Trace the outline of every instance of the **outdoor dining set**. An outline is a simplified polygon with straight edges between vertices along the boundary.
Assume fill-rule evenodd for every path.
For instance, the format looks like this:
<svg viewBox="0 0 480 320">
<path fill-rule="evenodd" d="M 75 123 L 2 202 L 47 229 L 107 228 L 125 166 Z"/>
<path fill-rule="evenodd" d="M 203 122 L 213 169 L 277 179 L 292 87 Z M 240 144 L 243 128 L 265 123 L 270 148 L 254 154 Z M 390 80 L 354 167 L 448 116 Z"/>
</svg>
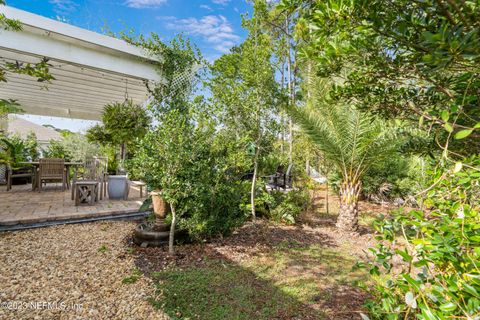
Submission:
<svg viewBox="0 0 480 320">
<path fill-rule="evenodd" d="M 22 170 L 12 170 L 12 168 L 8 168 L 7 173 L 7 191 L 12 190 L 12 180 L 15 178 L 23 178 L 32 181 L 32 191 L 36 191 L 41 192 L 44 187 L 49 183 L 57 183 L 61 182 L 63 192 L 67 189 L 71 189 L 71 199 L 75 201 L 75 205 L 86 204 L 92 205 L 106 197 L 108 172 L 107 173 L 108 158 L 104 157 L 93 157 L 81 162 L 70 162 L 60 158 L 42 158 L 38 161 L 22 162 L 18 164 L 23 166 Z"/>
</svg>

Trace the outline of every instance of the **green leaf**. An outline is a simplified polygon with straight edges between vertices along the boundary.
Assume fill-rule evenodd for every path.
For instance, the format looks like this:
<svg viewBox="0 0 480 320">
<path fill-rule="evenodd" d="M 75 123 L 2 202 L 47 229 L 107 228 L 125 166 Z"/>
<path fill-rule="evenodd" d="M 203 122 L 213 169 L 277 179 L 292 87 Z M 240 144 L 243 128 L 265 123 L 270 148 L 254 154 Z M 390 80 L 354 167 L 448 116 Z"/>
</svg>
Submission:
<svg viewBox="0 0 480 320">
<path fill-rule="evenodd" d="M 453 128 L 451 124 L 449 123 L 445 123 L 444 126 L 445 130 L 450 133 L 453 132 Z"/>
<path fill-rule="evenodd" d="M 439 318 L 432 313 L 429 309 L 426 308 L 422 310 L 422 314 L 424 317 L 424 319 L 429 320 L 438 320 Z"/>
<path fill-rule="evenodd" d="M 461 139 L 465 138 L 470 135 L 473 131 L 472 129 L 465 129 L 460 131 L 455 134 L 455 139 Z"/>
<path fill-rule="evenodd" d="M 407 262 L 411 262 L 413 259 L 413 257 L 409 255 L 407 251 L 402 251 L 398 249 L 396 249 L 395 252 L 401 256 L 402 256 L 403 260 Z"/>
<path fill-rule="evenodd" d="M 419 120 L 419 126 L 422 127 L 424 123 L 424 116 L 422 115 Z"/>
<path fill-rule="evenodd" d="M 439 307 L 442 311 L 446 312 L 450 312 L 454 311 L 457 307 L 453 302 L 449 302 L 444 304 L 443 304 Z"/>
<path fill-rule="evenodd" d="M 441 117 L 444 122 L 448 122 L 449 118 L 449 114 L 448 110 L 443 110 L 441 113 Z"/>
<path fill-rule="evenodd" d="M 472 286 L 467 283 L 464 282 L 462 285 L 464 290 L 465 291 L 478 298 L 480 298 L 480 296 L 476 289 Z"/>
</svg>

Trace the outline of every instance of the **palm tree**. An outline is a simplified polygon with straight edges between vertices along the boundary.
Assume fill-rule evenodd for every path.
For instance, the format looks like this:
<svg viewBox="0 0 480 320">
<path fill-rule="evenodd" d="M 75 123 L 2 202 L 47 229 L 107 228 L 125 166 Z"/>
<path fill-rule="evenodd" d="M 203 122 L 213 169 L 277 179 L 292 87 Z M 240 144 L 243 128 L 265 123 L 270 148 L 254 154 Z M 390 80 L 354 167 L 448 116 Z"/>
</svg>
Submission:
<svg viewBox="0 0 480 320">
<path fill-rule="evenodd" d="M 290 113 L 295 121 L 323 154 L 324 158 L 336 168 L 342 179 L 339 190 L 340 202 L 340 208 L 336 226 L 340 229 L 349 232 L 355 232 L 358 228 L 358 201 L 361 188 L 361 179 L 363 174 L 375 163 L 382 160 L 393 152 L 395 144 L 385 128 L 385 124 L 347 104 L 329 104 L 328 93 L 328 83 L 323 79 L 309 79 L 307 83 L 309 90 L 307 96 L 307 106 L 290 108 Z"/>
</svg>

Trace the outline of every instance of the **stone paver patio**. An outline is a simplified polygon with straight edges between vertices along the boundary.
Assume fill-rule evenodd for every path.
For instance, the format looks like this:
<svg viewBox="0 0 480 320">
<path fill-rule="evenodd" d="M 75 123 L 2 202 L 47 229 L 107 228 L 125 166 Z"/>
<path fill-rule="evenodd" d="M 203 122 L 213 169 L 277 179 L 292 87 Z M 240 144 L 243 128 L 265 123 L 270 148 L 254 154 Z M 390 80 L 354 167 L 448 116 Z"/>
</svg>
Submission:
<svg viewBox="0 0 480 320">
<path fill-rule="evenodd" d="M 12 190 L 6 192 L 6 186 L 0 186 L 0 226 L 10 226 L 20 224 L 28 224 L 62 220 L 92 218 L 115 215 L 123 215 L 131 213 L 137 213 L 145 198 L 140 198 L 139 188 L 133 186 L 131 187 L 128 200 L 109 200 L 108 196 L 93 206 L 80 206 L 76 207 L 73 200 L 71 200 L 71 191 L 69 190 L 62 192 L 60 184 L 48 184 L 41 193 L 31 191 L 31 185 L 14 185 Z"/>
</svg>

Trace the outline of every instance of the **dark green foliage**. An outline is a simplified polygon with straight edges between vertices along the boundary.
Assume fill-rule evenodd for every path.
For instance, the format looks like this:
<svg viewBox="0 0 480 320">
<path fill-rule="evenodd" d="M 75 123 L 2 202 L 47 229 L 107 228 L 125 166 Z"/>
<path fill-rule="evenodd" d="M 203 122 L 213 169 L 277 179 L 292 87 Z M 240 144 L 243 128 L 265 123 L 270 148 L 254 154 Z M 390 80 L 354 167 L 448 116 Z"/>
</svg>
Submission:
<svg viewBox="0 0 480 320">
<path fill-rule="evenodd" d="M 480 70 L 479 21 L 480 7 L 477 1 L 458 2 L 454 1 L 411 1 L 407 0 L 393 1 L 334 1 L 312 2 L 303 7 L 297 1 L 285 1 L 302 12 L 304 18 L 297 28 L 308 44 L 300 54 L 316 60 L 321 74 L 341 77 L 345 80 L 332 91 L 332 98 L 353 101 L 360 109 L 370 111 L 388 118 L 403 118 L 431 125 L 431 132 L 438 134 L 438 139 L 443 145 L 449 138 L 449 132 L 459 137 L 478 138 L 475 128 L 480 119 L 478 90 L 480 86 L 479 75 Z M 465 142 L 452 140 L 449 147 L 464 154 Z"/>
<path fill-rule="evenodd" d="M 372 166 L 366 173 L 362 179 L 362 194 L 364 198 L 376 201 L 390 201 L 399 198 L 404 200 L 422 189 L 425 185 L 426 174 L 425 169 L 428 165 L 423 158 L 415 157 L 405 157 L 400 155 L 396 155 Z"/>
<path fill-rule="evenodd" d="M 479 20 L 480 8 L 478 1 L 386 1 L 382 0 L 326 1 L 285 1 L 280 5 L 303 15 L 297 26 L 298 36 L 306 42 L 299 54 L 308 59 L 313 59 L 320 75 L 342 79 L 328 92 L 333 101 L 348 101 L 361 110 L 389 119 L 405 119 L 425 132 L 408 144 L 404 144 L 405 151 L 414 149 L 433 158 L 433 165 L 438 168 L 427 173 L 427 188 L 418 194 L 419 209 L 404 213 L 397 213 L 377 224 L 381 244 L 373 251 L 375 260 L 371 267 L 371 274 L 379 276 L 380 284 L 372 293 L 376 299 L 369 304 L 371 316 L 377 319 L 476 319 L 479 314 L 479 220 L 479 162 L 471 156 L 478 155 L 480 120 L 479 102 L 480 46 Z M 394 170 L 381 171 L 372 173 L 390 175 Z M 404 263 L 394 266 L 394 262 L 402 259 Z M 367 180 L 367 184 L 378 184 Z"/>
<path fill-rule="evenodd" d="M 433 172 L 435 187 L 429 190 L 423 204 L 426 209 L 407 212 L 399 211 L 390 218 L 381 218 L 374 225 L 379 234 L 378 239 L 384 241 L 372 250 L 376 259 L 369 264 L 371 275 L 382 275 L 372 293 L 377 300 L 367 304 L 373 319 L 427 319 L 474 318 L 478 313 L 480 305 L 480 273 L 477 266 L 480 256 L 479 213 L 480 203 L 479 199 L 480 189 L 477 182 L 480 174 L 476 168 L 480 163 L 477 158 L 468 163 L 471 167 L 460 171 L 460 165 Z M 398 241 L 407 243 L 403 246 L 397 246 Z"/>
<path fill-rule="evenodd" d="M 187 231 L 192 238 L 197 240 L 228 233 L 235 227 L 244 220 L 244 215 L 240 207 L 242 184 L 238 178 L 232 176 L 230 167 L 226 163 L 226 159 L 222 156 L 225 152 L 225 146 L 219 145 L 215 139 L 215 128 L 212 121 L 204 118 L 201 113 L 188 120 L 184 118 L 185 115 L 172 111 L 163 115 L 163 124 L 147 134 L 143 140 L 139 142 L 139 147 L 135 156 L 129 163 L 129 167 L 135 168 L 135 173 L 147 182 L 150 190 L 162 190 L 164 198 L 175 203 L 178 214 L 181 218 L 178 223 L 179 229 Z M 200 122 L 203 126 L 196 126 Z"/>
</svg>

